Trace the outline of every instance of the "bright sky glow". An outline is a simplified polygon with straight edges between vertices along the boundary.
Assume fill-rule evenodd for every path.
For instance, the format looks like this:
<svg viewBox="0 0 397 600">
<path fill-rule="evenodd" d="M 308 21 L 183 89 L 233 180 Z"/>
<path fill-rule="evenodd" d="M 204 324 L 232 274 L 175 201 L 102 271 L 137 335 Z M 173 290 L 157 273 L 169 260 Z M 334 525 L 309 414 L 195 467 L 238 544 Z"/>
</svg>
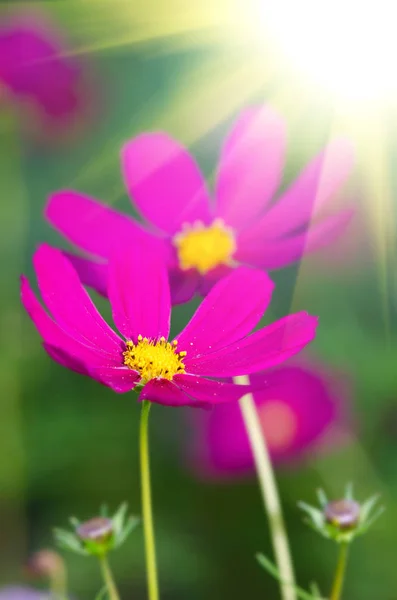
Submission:
<svg viewBox="0 0 397 600">
<path fill-rule="evenodd" d="M 397 90 L 397 38 L 396 31 L 397 3 L 393 0 L 271 0 L 257 0 L 257 8 L 260 16 L 259 21 L 264 35 L 270 35 L 281 50 L 300 72 L 316 82 L 327 91 L 342 99 L 354 101 L 369 101 L 386 97 Z"/>
</svg>

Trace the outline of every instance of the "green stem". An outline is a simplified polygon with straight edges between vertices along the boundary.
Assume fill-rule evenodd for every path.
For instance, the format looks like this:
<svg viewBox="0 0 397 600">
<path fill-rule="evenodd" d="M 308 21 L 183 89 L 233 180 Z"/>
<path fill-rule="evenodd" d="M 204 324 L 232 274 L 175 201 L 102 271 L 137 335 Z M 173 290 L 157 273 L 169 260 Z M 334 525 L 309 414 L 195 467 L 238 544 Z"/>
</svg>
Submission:
<svg viewBox="0 0 397 600">
<path fill-rule="evenodd" d="M 67 600 L 67 573 L 64 564 L 60 563 L 55 573 L 50 575 L 50 586 L 51 598 L 54 598 L 56 600 Z"/>
<path fill-rule="evenodd" d="M 105 584 L 108 592 L 109 600 L 120 600 L 120 597 L 112 574 L 108 560 L 106 554 L 98 558 L 100 563 L 103 579 Z"/>
<path fill-rule="evenodd" d="M 348 543 L 341 543 L 340 548 L 338 560 L 330 600 L 340 600 L 341 598 L 345 575 L 347 561 L 348 551 Z"/>
<path fill-rule="evenodd" d="M 148 596 L 149 600 L 159 600 L 159 595 L 154 534 L 151 494 L 150 475 L 149 452 L 148 421 L 151 404 L 149 400 L 143 400 L 142 405 L 140 427 L 140 451 L 141 485 L 142 509 L 147 573 Z"/>
<path fill-rule="evenodd" d="M 240 399 L 240 406 L 245 426 L 254 458 L 257 475 L 265 509 L 268 519 L 274 553 L 280 577 L 280 592 L 283 600 L 296 600 L 295 580 L 287 533 L 284 520 L 276 482 L 272 465 L 263 431 L 260 422 L 252 394 L 248 394 Z M 250 383 L 247 376 L 234 377 L 234 383 L 246 385 Z"/>
</svg>

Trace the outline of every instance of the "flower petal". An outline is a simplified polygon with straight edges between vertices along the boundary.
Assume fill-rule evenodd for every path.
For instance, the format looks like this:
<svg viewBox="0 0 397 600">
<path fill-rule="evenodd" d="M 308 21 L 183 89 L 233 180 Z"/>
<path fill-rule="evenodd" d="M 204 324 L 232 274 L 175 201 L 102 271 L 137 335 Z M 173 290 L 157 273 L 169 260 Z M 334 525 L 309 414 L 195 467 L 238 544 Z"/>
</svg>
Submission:
<svg viewBox="0 0 397 600">
<path fill-rule="evenodd" d="M 248 374 L 275 366 L 298 352 L 314 339 L 318 322 L 317 318 L 309 315 L 305 312 L 300 312 L 286 317 L 254 333 L 250 336 L 227 346 L 217 351 L 192 359 L 187 355 L 184 361 L 187 373 L 211 377 L 227 377 Z"/>
<path fill-rule="evenodd" d="M 75 245 L 92 254 L 105 258 L 110 256 L 114 244 L 123 239 L 128 247 L 142 237 L 152 237 L 139 224 L 132 219 L 88 196 L 71 190 L 65 190 L 54 193 L 49 199 L 45 211 L 45 216 L 54 227 Z"/>
<path fill-rule="evenodd" d="M 120 356 L 121 341 L 115 332 L 111 329 L 98 312 L 80 281 L 76 272 L 61 251 L 44 244 L 35 252 L 33 260 L 37 276 L 40 291 L 45 303 L 59 325 L 74 338 L 84 344 L 99 347 L 111 356 Z"/>
<path fill-rule="evenodd" d="M 226 140 L 221 155 L 216 188 L 217 216 L 222 218 L 229 225 L 239 230 L 251 223 L 263 210 L 270 201 L 278 186 L 281 178 L 284 162 L 286 139 L 286 133 L 284 121 L 277 112 L 267 107 L 254 107 L 243 111 Z"/>
<path fill-rule="evenodd" d="M 341 412 L 342 398 L 337 397 L 337 380 L 333 381 L 330 376 L 321 371 L 313 365 L 311 369 L 297 364 L 290 364 L 279 368 L 267 374 L 253 374 L 250 378 L 250 382 L 259 390 L 254 393 L 255 401 L 259 409 L 275 402 L 279 402 L 285 405 L 291 412 L 295 419 L 296 425 L 295 435 L 292 435 L 287 444 L 273 448 L 269 443 L 273 458 L 281 460 L 296 458 L 313 447 L 331 426 L 343 421 Z M 264 422 L 265 430 L 271 428 L 272 424 Z M 264 418 L 266 417 L 265 409 L 262 413 Z M 270 442 L 273 437 L 269 436 Z"/>
<path fill-rule="evenodd" d="M 172 406 L 176 407 L 181 406 L 190 406 L 194 403 L 191 397 L 185 394 L 174 382 L 163 379 L 153 379 L 146 384 L 142 390 L 139 397 L 140 401 L 145 400 L 168 406 Z M 200 407 L 200 402 L 196 404 Z"/>
<path fill-rule="evenodd" d="M 186 375 L 178 375 L 174 377 L 175 384 L 193 399 L 211 404 L 216 404 L 238 400 L 243 396 L 251 391 L 251 386 L 247 385 L 239 385 L 227 382 L 207 379 L 193 375 Z"/>
<path fill-rule="evenodd" d="M 188 362 L 196 357 L 209 352 L 213 352 L 243 338 L 253 329 L 263 315 L 270 301 L 274 285 L 266 273 L 261 271 L 245 267 L 239 267 L 215 285 L 201 304 L 193 317 L 182 332 L 177 336 L 178 344 L 178 350 L 186 350 Z"/>
<path fill-rule="evenodd" d="M 136 342 L 138 335 L 152 339 L 157 339 L 162 336 L 168 338 L 170 326 L 170 293 L 167 269 L 161 256 L 154 247 L 146 242 L 134 244 L 133 251 L 126 250 L 122 245 L 115 247 L 113 255 L 109 262 L 108 294 L 112 308 L 114 322 L 121 333 L 128 339 Z"/>
<path fill-rule="evenodd" d="M 107 297 L 108 266 L 106 263 L 101 263 L 75 255 L 71 253 L 65 252 L 65 255 L 77 273 L 81 282 L 85 285 L 92 288 L 101 295 Z"/>
<path fill-rule="evenodd" d="M 288 238 L 276 240 L 271 240 L 255 237 L 249 238 L 247 237 L 238 242 L 238 248 L 235 257 L 239 262 L 267 269 L 278 269 L 301 259 L 303 255 L 308 254 L 330 244 L 340 235 L 341 235 L 349 224 L 354 213 L 352 209 L 348 209 L 324 220 L 324 221 L 310 228 L 307 232 Z"/>
<path fill-rule="evenodd" d="M 254 237 L 265 236 L 270 239 L 277 238 L 285 234 L 290 233 L 309 222 L 313 216 L 324 206 L 331 196 L 339 190 L 349 175 L 353 166 L 354 156 L 352 146 L 348 140 L 337 139 L 329 143 L 325 150 L 311 161 L 295 181 L 270 209 L 247 234 Z"/>
<path fill-rule="evenodd" d="M 96 379 L 117 393 L 124 393 L 133 389 L 140 379 L 140 374 L 135 371 L 123 366 L 117 367 L 111 367 L 102 366 L 96 367 L 90 370 L 90 374 Z"/>
<path fill-rule="evenodd" d="M 116 358 L 111 357 L 99 348 L 92 345 L 86 345 L 70 336 L 53 321 L 46 312 L 38 301 L 29 284 L 28 280 L 22 276 L 21 279 L 21 297 L 22 303 L 44 341 L 45 348 L 52 358 L 61 364 L 86 375 L 89 367 L 104 365 L 110 366 L 115 363 L 117 364 Z"/>
<path fill-rule="evenodd" d="M 4 85 L 19 99 L 33 103 L 43 114 L 51 119 L 69 122 L 71 117 L 75 116 L 80 106 L 82 91 L 82 71 L 81 66 L 70 53 L 63 41 L 61 33 L 52 23 L 41 15 L 33 13 L 20 14 L 16 13 L 6 21 L 3 14 L 0 32 L 0 77 Z"/>
<path fill-rule="evenodd" d="M 334 437 L 339 430 L 347 429 L 346 420 L 341 409 L 346 399 L 336 386 L 338 381 L 321 371 L 314 365 L 303 366 L 291 363 L 264 373 L 252 374 L 249 381 L 258 389 L 253 394 L 262 431 L 265 436 L 271 459 L 276 462 L 295 461 L 318 451 L 322 447 L 337 443 Z M 231 403 L 216 406 L 210 411 L 192 411 L 187 415 L 190 426 L 187 449 L 188 463 L 199 477 L 221 479 L 237 478 L 255 473 L 254 459 L 239 404 Z"/>
<path fill-rule="evenodd" d="M 194 270 L 184 271 L 177 269 L 173 269 L 169 271 L 169 280 L 170 284 L 172 305 L 182 304 L 191 300 L 198 289 L 200 282 L 200 276 L 198 272 Z"/>
<path fill-rule="evenodd" d="M 137 137 L 125 145 L 122 151 L 122 163 L 125 183 L 132 199 L 145 219 L 160 229 L 170 234 L 176 233 L 184 222 L 191 223 L 197 220 L 208 223 L 210 219 L 210 200 L 206 185 L 197 165 L 185 148 L 164 133 L 147 133 Z"/>
<path fill-rule="evenodd" d="M 89 375 L 89 371 L 86 365 L 74 357 L 69 354 L 65 352 L 61 349 L 50 345 L 43 341 L 43 346 L 48 355 L 56 362 L 62 366 L 83 375 Z"/>
<path fill-rule="evenodd" d="M 51 594 L 30 587 L 17 585 L 9 585 L 1 588 L 0 593 L 0 600 L 51 600 Z"/>
<path fill-rule="evenodd" d="M 202 296 L 206 296 L 209 292 L 219 280 L 225 277 L 232 272 L 235 268 L 234 266 L 224 265 L 219 265 L 219 266 L 209 271 L 205 274 L 200 277 L 199 287 L 198 290 L 198 294 Z"/>
</svg>

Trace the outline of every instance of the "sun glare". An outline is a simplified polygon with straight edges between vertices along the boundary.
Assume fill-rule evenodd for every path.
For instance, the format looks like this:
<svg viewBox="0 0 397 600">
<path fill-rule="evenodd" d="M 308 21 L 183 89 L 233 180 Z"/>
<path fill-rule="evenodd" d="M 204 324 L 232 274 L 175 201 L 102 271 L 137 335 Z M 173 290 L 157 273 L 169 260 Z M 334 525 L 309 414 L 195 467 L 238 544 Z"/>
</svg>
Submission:
<svg viewBox="0 0 397 600">
<path fill-rule="evenodd" d="M 288 60 L 300 73 L 318 84 L 328 92 L 340 98 L 355 102 L 376 100 L 387 97 L 397 91 L 397 77 L 395 63 L 397 43 L 395 35 L 396 4 L 391 0 L 383 0 L 363 2 L 359 0 L 335 0 L 331 1 L 309 0 L 280 0 L 269 2 L 265 0 L 257 0 L 257 8 L 260 18 L 256 20 L 265 35 L 271 36 L 272 40 Z"/>
</svg>

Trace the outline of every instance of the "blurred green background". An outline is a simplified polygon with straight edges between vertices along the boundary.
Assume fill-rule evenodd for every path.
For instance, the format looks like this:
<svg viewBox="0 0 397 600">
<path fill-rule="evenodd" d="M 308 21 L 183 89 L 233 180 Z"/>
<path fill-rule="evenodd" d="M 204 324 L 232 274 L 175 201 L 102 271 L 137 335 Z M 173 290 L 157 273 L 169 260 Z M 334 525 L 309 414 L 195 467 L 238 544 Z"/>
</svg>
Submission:
<svg viewBox="0 0 397 600">
<path fill-rule="evenodd" d="M 0 552 L 0 584 L 22 581 L 21 566 L 32 551 L 52 545 L 51 527 L 66 525 L 70 514 L 89 519 L 105 501 L 112 509 L 127 500 L 133 513 L 140 513 L 137 430 L 140 409 L 133 394 L 120 396 L 53 363 L 41 348 L 39 337 L 19 303 L 18 277 L 22 271 L 32 277 L 31 254 L 40 241 L 65 245 L 41 216 L 49 192 L 71 186 L 129 211 L 120 175 L 119 154 L 121 143 L 144 129 L 165 129 L 191 147 L 209 180 L 213 175 L 221 142 L 237 112 L 249 103 L 270 101 L 284 113 L 289 127 L 288 162 L 284 181 L 290 181 L 309 158 L 327 141 L 336 121 L 331 100 L 291 82 L 291 95 L 278 92 L 289 88 L 285 69 L 268 78 L 269 60 L 257 56 L 250 48 L 206 22 L 176 18 L 184 11 L 172 2 L 169 15 L 161 3 L 114 3 L 104 1 L 43 3 L 67 30 L 72 44 L 96 79 L 99 119 L 71 144 L 53 148 L 40 146 L 26 137 L 8 111 L 1 114 L 0 208 L 1 285 Z M 351 444 L 322 457 L 314 456 L 302 467 L 277 471 L 299 583 L 305 588 L 314 579 L 328 591 L 336 559 L 336 548 L 303 526 L 297 500 L 313 501 L 317 486 L 323 486 L 331 497 L 340 496 L 347 481 L 353 480 L 358 498 L 379 492 L 388 511 L 361 540 L 354 544 L 344 596 L 350 600 L 394 600 L 397 596 L 395 564 L 397 531 L 397 331 L 395 278 L 381 227 L 379 198 L 361 181 L 365 163 L 360 161 L 352 185 L 357 198 L 358 213 L 369 222 L 358 258 L 338 268 L 323 257 L 272 275 L 278 285 L 268 318 L 278 318 L 291 310 L 304 309 L 320 316 L 319 335 L 310 353 L 349 377 L 356 433 Z M 271 555 L 267 526 L 255 480 L 234 484 L 208 484 L 195 480 L 184 464 L 185 416 L 182 411 L 155 406 L 150 419 L 153 487 L 160 581 L 163 599 L 278 598 L 277 585 L 257 566 L 253 555 L 259 550 Z M 142 529 L 137 529 L 124 548 L 111 557 L 123 598 L 146 598 Z M 77 599 L 94 598 L 101 585 L 95 560 L 67 556 L 71 591 Z M 178 331 L 192 312 L 192 305 L 176 309 L 172 327 Z M 388 164 L 393 172 L 395 138 L 390 137 Z M 387 193 L 392 199 L 396 182 L 390 177 Z M 371 140 L 371 130 L 355 141 Z M 99 306 L 106 310 L 105 302 L 98 298 Z"/>
</svg>

